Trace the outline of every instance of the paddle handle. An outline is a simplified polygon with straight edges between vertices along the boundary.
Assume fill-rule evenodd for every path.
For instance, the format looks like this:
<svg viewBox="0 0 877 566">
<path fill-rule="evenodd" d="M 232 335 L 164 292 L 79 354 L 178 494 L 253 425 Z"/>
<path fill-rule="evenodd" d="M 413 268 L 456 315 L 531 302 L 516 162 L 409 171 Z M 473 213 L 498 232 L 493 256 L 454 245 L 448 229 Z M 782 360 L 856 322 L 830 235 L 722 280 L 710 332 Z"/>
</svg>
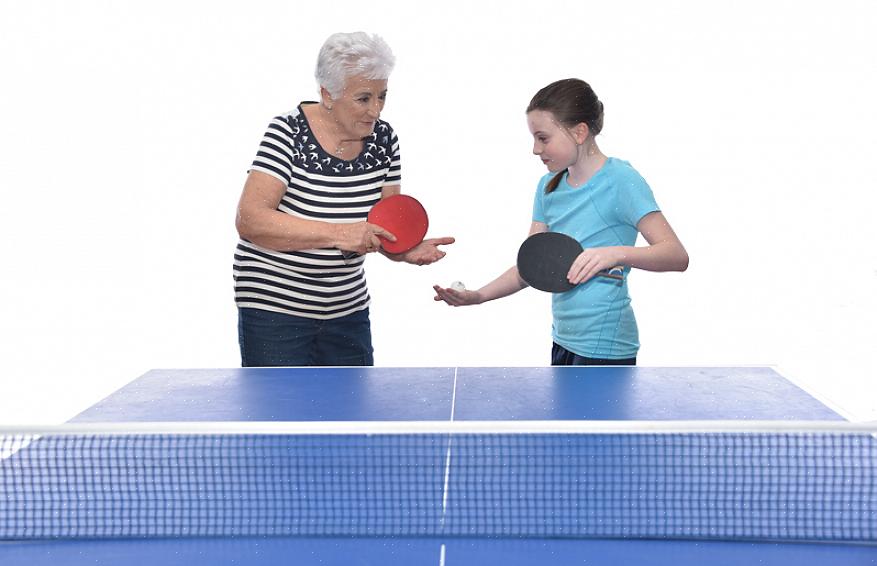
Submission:
<svg viewBox="0 0 877 566">
<path fill-rule="evenodd" d="M 619 267 L 615 267 L 607 271 L 602 271 L 597 274 L 602 277 L 609 278 L 621 281 L 624 279 L 623 274 L 623 269 Z"/>
</svg>

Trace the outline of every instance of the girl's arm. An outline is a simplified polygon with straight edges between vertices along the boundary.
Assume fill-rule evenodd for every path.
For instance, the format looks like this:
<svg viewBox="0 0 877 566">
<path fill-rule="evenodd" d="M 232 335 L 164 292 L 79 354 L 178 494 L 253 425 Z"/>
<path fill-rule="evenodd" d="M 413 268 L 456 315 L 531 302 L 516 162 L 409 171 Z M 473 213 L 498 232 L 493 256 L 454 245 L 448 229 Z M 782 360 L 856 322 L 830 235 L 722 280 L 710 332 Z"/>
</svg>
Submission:
<svg viewBox="0 0 877 566">
<path fill-rule="evenodd" d="M 498 277 L 486 285 L 477 290 L 466 290 L 460 291 L 449 288 L 443 288 L 437 285 L 433 287 L 436 293 L 434 301 L 442 301 L 452 306 L 462 306 L 479 304 L 508 296 L 529 286 L 519 276 L 517 266 L 512 266 Z M 532 222 L 529 235 L 547 231 L 547 225 L 539 222 Z"/>
<path fill-rule="evenodd" d="M 586 281 L 601 271 L 618 266 L 627 266 L 654 272 L 675 271 L 685 271 L 689 263 L 689 256 L 667 220 L 661 212 L 657 211 L 648 214 L 639 221 L 637 228 L 650 245 L 641 247 L 629 246 L 615 246 L 585 249 L 576 260 L 570 270 L 569 277 L 570 282 L 576 284 Z"/>
</svg>

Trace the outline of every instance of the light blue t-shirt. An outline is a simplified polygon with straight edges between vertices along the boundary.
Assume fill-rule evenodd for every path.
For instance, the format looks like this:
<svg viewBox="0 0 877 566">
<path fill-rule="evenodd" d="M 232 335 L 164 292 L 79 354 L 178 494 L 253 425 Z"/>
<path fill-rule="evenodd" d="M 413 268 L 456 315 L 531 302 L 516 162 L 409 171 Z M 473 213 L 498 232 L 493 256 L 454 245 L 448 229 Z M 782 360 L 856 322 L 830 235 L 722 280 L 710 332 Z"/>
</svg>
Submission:
<svg viewBox="0 0 877 566">
<path fill-rule="evenodd" d="M 610 157 L 585 185 L 574 189 L 568 184 L 566 173 L 553 193 L 545 194 L 545 187 L 555 173 L 549 173 L 540 180 L 534 201 L 533 220 L 547 224 L 549 230 L 570 235 L 587 248 L 610 246 L 634 246 L 638 234 L 637 225 L 646 214 L 659 210 L 651 189 L 639 173 L 626 161 Z M 625 268 L 624 282 L 602 277 L 595 277 L 567 292 L 553 294 L 553 341 L 579 356 L 607 359 L 622 359 L 636 356 L 639 348 L 638 331 L 628 292 L 627 277 L 630 268 Z"/>
</svg>

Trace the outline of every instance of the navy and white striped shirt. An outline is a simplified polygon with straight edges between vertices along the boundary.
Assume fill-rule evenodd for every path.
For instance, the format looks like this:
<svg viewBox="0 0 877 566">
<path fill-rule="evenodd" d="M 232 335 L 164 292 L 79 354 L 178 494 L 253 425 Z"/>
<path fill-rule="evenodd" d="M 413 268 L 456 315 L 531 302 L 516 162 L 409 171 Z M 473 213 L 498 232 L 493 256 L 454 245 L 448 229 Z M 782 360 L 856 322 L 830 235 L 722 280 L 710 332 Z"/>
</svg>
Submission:
<svg viewBox="0 0 877 566">
<path fill-rule="evenodd" d="M 273 119 L 268 127 L 251 168 L 279 179 L 287 186 L 277 210 L 299 218 L 336 223 L 351 223 L 366 220 L 370 208 L 380 200 L 382 188 L 401 184 L 401 169 L 398 139 L 388 123 L 378 119 L 372 135 L 364 139 L 362 152 L 352 161 L 343 160 L 326 152 L 313 135 L 300 105 L 295 110 Z M 363 268 L 364 256 L 346 260 L 338 249 L 328 248 L 284 252 L 265 249 L 241 238 L 237 246 L 234 261 L 235 294 L 237 306 L 285 313 L 308 318 L 323 319 L 336 318 L 367 308 L 370 300 Z"/>
</svg>

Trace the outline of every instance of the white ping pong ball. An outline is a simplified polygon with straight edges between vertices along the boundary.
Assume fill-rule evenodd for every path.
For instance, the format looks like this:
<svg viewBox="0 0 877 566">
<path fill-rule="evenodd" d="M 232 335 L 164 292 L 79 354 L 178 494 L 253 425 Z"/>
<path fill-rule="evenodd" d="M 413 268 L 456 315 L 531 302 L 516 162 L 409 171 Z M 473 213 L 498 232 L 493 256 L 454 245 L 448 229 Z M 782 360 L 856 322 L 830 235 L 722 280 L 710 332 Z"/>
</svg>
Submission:
<svg viewBox="0 0 877 566">
<path fill-rule="evenodd" d="M 456 291 L 462 291 L 466 290 L 466 288 L 464 284 L 460 281 L 453 281 L 455 282 L 451 283 L 450 288 Z"/>
</svg>

